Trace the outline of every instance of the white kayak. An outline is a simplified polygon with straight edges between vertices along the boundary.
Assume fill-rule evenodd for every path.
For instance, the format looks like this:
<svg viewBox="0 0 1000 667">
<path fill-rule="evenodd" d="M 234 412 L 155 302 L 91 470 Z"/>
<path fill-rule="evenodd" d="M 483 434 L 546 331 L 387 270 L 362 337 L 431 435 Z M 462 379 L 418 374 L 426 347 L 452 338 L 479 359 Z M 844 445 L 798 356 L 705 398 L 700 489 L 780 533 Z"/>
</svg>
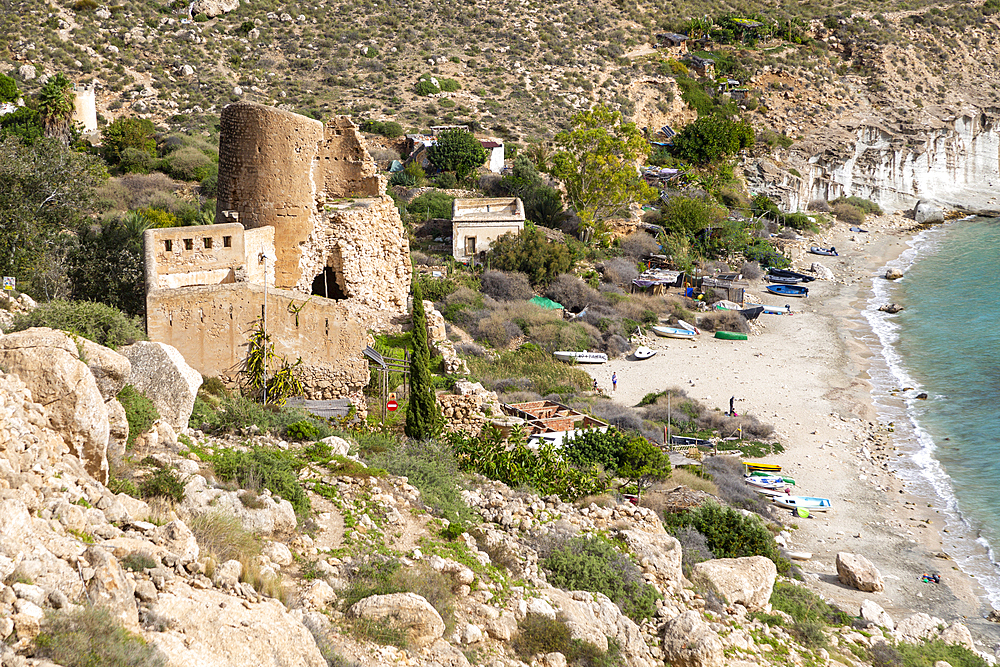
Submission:
<svg viewBox="0 0 1000 667">
<path fill-rule="evenodd" d="M 602 364 L 608 362 L 608 357 L 606 353 L 590 352 L 566 351 L 555 351 L 553 354 L 555 358 L 561 361 L 594 364 Z"/>
<path fill-rule="evenodd" d="M 692 339 L 696 337 L 697 333 L 684 328 L 664 326 L 652 326 L 651 330 L 656 334 L 663 337 L 680 338 Z"/>
</svg>

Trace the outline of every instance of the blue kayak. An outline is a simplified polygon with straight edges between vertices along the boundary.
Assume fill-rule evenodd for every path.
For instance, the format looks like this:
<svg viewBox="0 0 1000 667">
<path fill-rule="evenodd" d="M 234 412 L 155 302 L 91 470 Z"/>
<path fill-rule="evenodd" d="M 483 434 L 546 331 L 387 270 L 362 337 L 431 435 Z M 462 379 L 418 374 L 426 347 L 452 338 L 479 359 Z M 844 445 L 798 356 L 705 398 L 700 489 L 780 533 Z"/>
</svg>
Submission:
<svg viewBox="0 0 1000 667">
<path fill-rule="evenodd" d="M 808 288 L 798 285 L 790 285 L 772 284 L 765 287 L 767 291 L 778 295 L 792 297 L 808 297 Z"/>
</svg>

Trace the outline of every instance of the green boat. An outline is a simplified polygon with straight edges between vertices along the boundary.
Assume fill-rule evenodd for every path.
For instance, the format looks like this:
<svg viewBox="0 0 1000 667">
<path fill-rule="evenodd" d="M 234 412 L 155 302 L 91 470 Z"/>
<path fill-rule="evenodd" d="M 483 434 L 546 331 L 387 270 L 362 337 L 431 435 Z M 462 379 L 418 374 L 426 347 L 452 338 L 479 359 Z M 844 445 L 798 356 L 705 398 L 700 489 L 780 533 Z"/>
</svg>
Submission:
<svg viewBox="0 0 1000 667">
<path fill-rule="evenodd" d="M 747 334 L 743 333 L 726 331 L 716 331 L 714 337 L 718 339 L 729 340 L 747 340 L 748 338 Z"/>
<path fill-rule="evenodd" d="M 774 473 L 770 472 L 756 470 L 749 473 L 748 477 L 781 477 L 784 482 L 791 485 L 796 485 L 795 481 L 793 478 L 781 476 Z"/>
</svg>

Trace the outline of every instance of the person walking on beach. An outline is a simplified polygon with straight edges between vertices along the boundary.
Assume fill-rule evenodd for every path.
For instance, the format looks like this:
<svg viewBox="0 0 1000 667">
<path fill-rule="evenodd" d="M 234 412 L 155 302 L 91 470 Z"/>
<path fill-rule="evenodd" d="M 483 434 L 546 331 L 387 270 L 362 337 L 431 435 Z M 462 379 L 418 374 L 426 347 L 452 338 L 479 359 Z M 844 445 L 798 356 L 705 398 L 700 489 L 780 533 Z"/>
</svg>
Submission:
<svg viewBox="0 0 1000 667">
<path fill-rule="evenodd" d="M 616 391 L 617 383 L 617 377 L 616 372 L 613 372 L 612 377 L 613 392 Z"/>
</svg>

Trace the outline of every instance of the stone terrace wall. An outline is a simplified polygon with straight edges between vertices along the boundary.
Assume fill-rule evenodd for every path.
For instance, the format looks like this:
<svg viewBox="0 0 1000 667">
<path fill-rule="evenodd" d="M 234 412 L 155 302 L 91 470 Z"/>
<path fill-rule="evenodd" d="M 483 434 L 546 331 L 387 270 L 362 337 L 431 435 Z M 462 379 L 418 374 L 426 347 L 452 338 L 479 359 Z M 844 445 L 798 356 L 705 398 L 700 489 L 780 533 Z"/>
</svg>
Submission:
<svg viewBox="0 0 1000 667">
<path fill-rule="evenodd" d="M 277 287 L 291 288 L 300 280 L 299 247 L 315 225 L 316 201 L 320 187 L 314 175 L 314 163 L 324 136 L 323 124 L 313 119 L 256 103 L 240 102 L 225 107 L 221 113 L 218 192 L 216 222 L 237 221 L 248 229 L 269 225 L 275 227 L 275 279 Z M 234 219 L 229 212 L 237 213 Z"/>
<path fill-rule="evenodd" d="M 248 283 L 236 283 L 151 292 L 147 294 L 147 326 L 150 339 L 172 345 L 180 350 L 189 364 L 205 376 L 217 376 L 228 382 L 233 382 L 244 357 L 249 333 L 256 325 L 264 307 L 264 287 Z M 350 397 L 355 405 L 362 405 L 360 393 L 369 380 L 368 363 L 359 352 L 366 346 L 367 334 L 363 323 L 341 303 L 313 296 L 297 315 L 289 310 L 289 305 L 301 306 L 307 297 L 287 290 L 269 290 L 267 294 L 267 330 L 275 346 L 275 352 L 293 362 L 300 356 L 303 360 L 301 375 L 306 386 L 306 397 L 312 399 Z"/>
<path fill-rule="evenodd" d="M 377 166 L 368 152 L 366 143 L 354 124 L 345 116 L 338 116 L 324 128 L 325 138 L 319 149 L 319 169 L 327 198 L 352 197 L 380 197 L 385 191 L 385 185 L 378 173 Z"/>
<path fill-rule="evenodd" d="M 149 229 L 144 232 L 145 270 L 147 289 L 178 287 L 195 284 L 215 284 L 236 282 L 235 271 L 245 264 L 244 229 L 240 224 L 219 224 L 161 229 Z"/>
</svg>

